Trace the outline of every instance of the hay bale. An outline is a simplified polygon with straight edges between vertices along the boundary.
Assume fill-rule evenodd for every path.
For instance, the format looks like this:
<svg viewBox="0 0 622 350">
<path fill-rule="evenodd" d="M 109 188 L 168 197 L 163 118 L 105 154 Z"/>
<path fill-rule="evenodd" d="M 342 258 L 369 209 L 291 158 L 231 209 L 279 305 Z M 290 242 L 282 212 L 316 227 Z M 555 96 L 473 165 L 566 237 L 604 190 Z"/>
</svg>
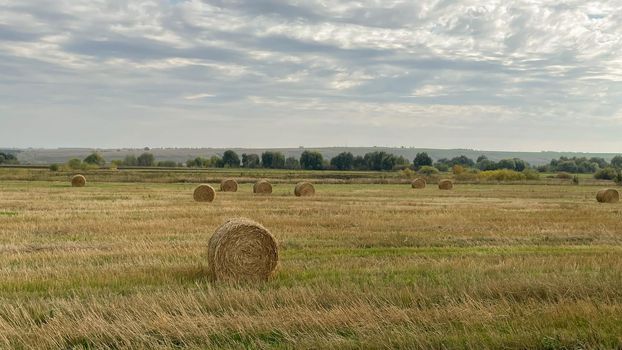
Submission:
<svg viewBox="0 0 622 350">
<path fill-rule="evenodd" d="M 257 194 L 271 194 L 272 192 L 272 185 L 266 180 L 259 180 L 261 181 L 256 182 L 253 187 L 253 192 Z"/>
<path fill-rule="evenodd" d="M 195 188 L 193 195 L 194 200 L 198 202 L 211 202 L 214 200 L 215 196 L 215 191 L 210 185 L 204 184 L 202 184 Z"/>
<path fill-rule="evenodd" d="M 615 203 L 619 202 L 619 192 L 615 189 L 603 189 L 598 192 L 596 196 L 598 202 L 605 203 Z"/>
<path fill-rule="evenodd" d="M 278 248 L 276 240 L 270 232 L 260 224 L 249 219 L 243 218 L 235 218 L 227 221 L 217 229 L 209 241 L 208 248 L 208 257 L 210 276 L 213 280 L 230 281 L 236 282 L 243 281 L 266 281 L 275 271 L 278 261 Z"/>
<path fill-rule="evenodd" d="M 71 179 L 71 183 L 72 187 L 84 187 L 86 184 L 86 178 L 82 175 L 79 174 L 74 176 Z"/>
<path fill-rule="evenodd" d="M 314 185 L 309 182 L 299 182 L 295 187 L 294 194 L 299 197 L 302 196 L 313 196 L 315 193 Z"/>
<path fill-rule="evenodd" d="M 422 178 L 416 178 L 418 179 L 414 179 L 411 183 L 411 187 L 415 189 L 422 189 L 426 187 L 426 180 Z"/>
<path fill-rule="evenodd" d="M 451 180 L 445 179 L 444 180 L 440 180 L 438 184 L 439 189 L 444 190 L 451 190 L 453 187 L 453 183 Z"/>
<path fill-rule="evenodd" d="M 236 180 L 232 179 L 224 179 L 223 181 L 222 179 L 220 186 L 220 190 L 223 192 L 237 192 L 238 186 L 238 184 Z"/>
</svg>

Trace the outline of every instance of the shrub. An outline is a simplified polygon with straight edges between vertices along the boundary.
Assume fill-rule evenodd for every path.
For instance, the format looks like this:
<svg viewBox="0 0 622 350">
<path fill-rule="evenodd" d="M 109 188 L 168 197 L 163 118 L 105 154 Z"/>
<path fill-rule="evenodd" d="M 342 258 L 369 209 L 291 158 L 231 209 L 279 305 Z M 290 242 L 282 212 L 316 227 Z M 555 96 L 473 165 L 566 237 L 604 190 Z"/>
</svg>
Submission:
<svg viewBox="0 0 622 350">
<path fill-rule="evenodd" d="M 453 164 L 452 171 L 455 175 L 459 175 L 463 173 L 465 171 L 464 167 L 458 164 L 454 165 Z"/>
<path fill-rule="evenodd" d="M 417 172 L 423 175 L 430 176 L 434 175 L 439 174 L 439 170 L 437 168 L 430 166 L 422 166 Z"/>
<path fill-rule="evenodd" d="M 87 156 L 83 161 L 83 162 L 89 164 L 102 166 L 105 165 L 105 160 L 102 156 L 102 155 L 96 152 L 95 152 Z"/>
<path fill-rule="evenodd" d="M 67 166 L 68 168 L 73 170 L 77 170 L 82 168 L 82 161 L 79 159 L 76 158 L 72 159 L 67 162 Z"/>
<path fill-rule="evenodd" d="M 526 180 L 537 180 L 540 178 L 540 174 L 535 170 L 530 168 L 525 168 L 522 172 L 525 176 Z"/>
<path fill-rule="evenodd" d="M 482 180 L 489 181 L 520 181 L 528 179 L 525 173 L 507 169 L 501 169 L 495 170 L 483 171 L 478 174 L 478 178 Z"/>
<path fill-rule="evenodd" d="M 55 171 L 53 172 L 59 171 L 60 168 L 58 164 L 51 164 L 49 168 L 50 170 L 51 171 Z"/>
<path fill-rule="evenodd" d="M 615 180 L 616 176 L 619 174 L 617 170 L 612 167 L 606 167 L 606 168 L 599 170 L 594 174 L 594 178 L 596 179 L 607 180 Z"/>
<path fill-rule="evenodd" d="M 471 169 L 465 170 L 463 168 L 462 172 L 459 173 L 455 175 L 455 179 L 461 181 L 474 181 L 478 179 L 479 170 L 475 169 Z"/>
</svg>

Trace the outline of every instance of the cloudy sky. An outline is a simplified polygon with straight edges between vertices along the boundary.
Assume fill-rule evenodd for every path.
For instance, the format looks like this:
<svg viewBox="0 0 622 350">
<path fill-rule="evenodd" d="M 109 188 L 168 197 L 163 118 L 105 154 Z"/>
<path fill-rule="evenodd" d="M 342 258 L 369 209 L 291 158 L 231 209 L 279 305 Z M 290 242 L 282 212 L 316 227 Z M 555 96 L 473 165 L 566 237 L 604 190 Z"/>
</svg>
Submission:
<svg viewBox="0 0 622 350">
<path fill-rule="evenodd" d="M 147 146 L 236 147 L 357 146 L 404 146 L 501 150 L 621 151 L 622 145 L 622 1 L 546 0 L 429 0 L 421 1 L 251 0 L 247 1 L 153 0 L 0 0 L 0 147 L 138 147 Z"/>
</svg>

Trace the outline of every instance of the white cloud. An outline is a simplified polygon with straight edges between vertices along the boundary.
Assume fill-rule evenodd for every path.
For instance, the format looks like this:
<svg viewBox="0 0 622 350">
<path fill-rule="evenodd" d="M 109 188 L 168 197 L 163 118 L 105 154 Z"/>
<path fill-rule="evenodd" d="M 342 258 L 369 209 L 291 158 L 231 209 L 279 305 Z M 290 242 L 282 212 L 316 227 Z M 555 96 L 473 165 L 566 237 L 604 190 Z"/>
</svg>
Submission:
<svg viewBox="0 0 622 350">
<path fill-rule="evenodd" d="M 374 135 L 368 144 L 408 144 L 421 142 L 421 125 L 427 126 L 426 136 L 437 136 L 449 127 L 466 132 L 461 146 L 471 148 L 501 148 L 508 138 L 501 133 L 490 133 L 489 125 L 510 129 L 530 127 L 533 135 L 553 124 L 560 129 L 558 149 L 575 147 L 576 134 L 598 121 L 605 129 L 591 141 L 595 151 L 615 143 L 622 128 L 622 4 L 618 1 L 493 0 L 414 1 L 260 0 L 251 1 L 143 0 L 127 2 L 112 0 L 0 0 L 0 101 L 2 121 L 81 118 L 86 131 L 106 117 L 112 129 L 116 120 L 141 119 L 141 127 L 157 119 L 161 123 L 180 116 L 223 126 L 225 119 L 254 131 L 261 129 L 265 120 L 282 121 L 295 125 L 326 123 L 342 128 L 342 133 L 318 133 L 308 146 L 340 144 L 339 136 L 354 129 L 362 135 Z M 50 125 L 50 136 L 35 139 L 0 129 L 1 146 L 104 146 L 111 140 L 93 135 L 89 144 L 60 144 L 65 127 Z M 188 136 L 172 132 L 154 141 L 155 133 L 145 133 L 141 142 L 175 146 L 189 141 Z M 285 145 L 290 139 L 275 129 L 262 131 L 272 146 Z M 378 128 L 390 129 L 398 123 L 404 134 L 371 132 Z M 94 110 L 105 110 L 112 105 L 116 111 L 108 116 L 91 117 Z M 117 133 L 137 134 L 119 123 Z M 540 148 L 537 143 L 529 142 L 526 147 Z M 201 136 L 191 142 L 206 142 Z"/>
</svg>

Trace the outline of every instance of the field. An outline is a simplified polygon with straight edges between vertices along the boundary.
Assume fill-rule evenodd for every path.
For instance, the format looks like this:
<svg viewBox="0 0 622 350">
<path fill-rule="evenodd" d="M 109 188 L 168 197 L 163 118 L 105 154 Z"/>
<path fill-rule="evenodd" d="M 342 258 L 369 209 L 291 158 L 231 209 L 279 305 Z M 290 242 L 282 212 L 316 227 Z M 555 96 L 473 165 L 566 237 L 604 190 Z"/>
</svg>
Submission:
<svg viewBox="0 0 622 350">
<path fill-rule="evenodd" d="M 249 182 L 241 184 L 238 193 L 219 193 L 212 204 L 192 202 L 193 183 L 130 182 L 135 178 L 111 178 L 110 182 L 90 181 L 86 188 L 73 188 L 59 177 L 33 177 L 31 172 L 17 172 L 14 178 L 3 172 L 0 183 L 0 348 L 342 348 L 549 348 L 622 348 L 622 204 L 597 204 L 594 196 L 600 186 L 556 184 L 458 184 L 453 191 L 440 191 L 432 185 L 423 190 L 413 190 L 405 184 L 320 183 L 313 198 L 293 197 L 293 185 L 284 179 L 275 185 L 273 196 L 254 196 Z M 274 279 L 264 284 L 226 285 L 207 281 L 207 243 L 214 230 L 228 218 L 238 216 L 249 217 L 267 226 L 280 242 L 280 266 Z M 106 175 L 93 175 L 102 181 Z"/>
</svg>

